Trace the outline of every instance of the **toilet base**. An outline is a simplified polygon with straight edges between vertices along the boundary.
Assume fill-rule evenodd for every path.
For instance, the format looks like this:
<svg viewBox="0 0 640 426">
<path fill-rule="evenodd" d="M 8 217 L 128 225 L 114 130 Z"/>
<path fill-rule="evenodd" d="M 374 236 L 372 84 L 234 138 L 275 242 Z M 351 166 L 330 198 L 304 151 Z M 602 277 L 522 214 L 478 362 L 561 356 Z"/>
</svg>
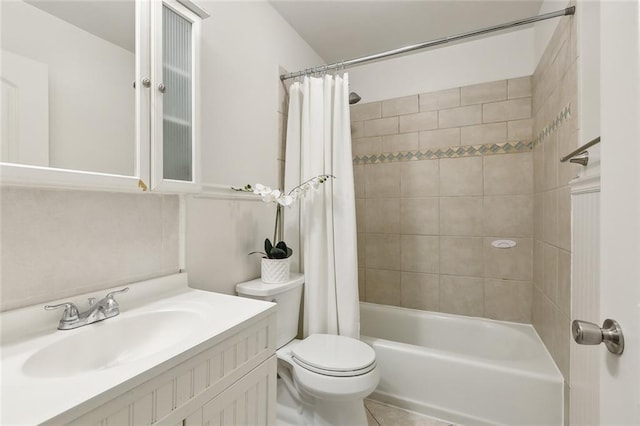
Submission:
<svg viewBox="0 0 640 426">
<path fill-rule="evenodd" d="M 367 426 L 366 412 L 364 405 L 364 400 L 358 399 L 344 402 L 328 401 L 321 400 L 309 397 L 305 397 L 306 400 L 301 403 L 296 400 L 284 383 L 280 377 L 277 382 L 277 426 L 331 426 L 340 425 Z"/>
</svg>

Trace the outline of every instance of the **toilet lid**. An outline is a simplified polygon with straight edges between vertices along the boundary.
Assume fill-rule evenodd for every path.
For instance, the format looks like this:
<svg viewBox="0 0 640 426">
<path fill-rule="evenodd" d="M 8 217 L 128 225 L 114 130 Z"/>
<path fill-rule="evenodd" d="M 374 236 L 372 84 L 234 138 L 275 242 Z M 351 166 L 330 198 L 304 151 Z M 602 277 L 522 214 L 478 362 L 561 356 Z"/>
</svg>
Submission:
<svg viewBox="0 0 640 426">
<path fill-rule="evenodd" d="M 369 345 L 356 339 L 344 336 L 320 334 L 315 334 L 308 337 L 294 347 L 291 353 L 295 362 L 307 369 L 321 374 L 335 376 L 351 376 L 363 374 L 375 368 L 375 352 Z"/>
</svg>

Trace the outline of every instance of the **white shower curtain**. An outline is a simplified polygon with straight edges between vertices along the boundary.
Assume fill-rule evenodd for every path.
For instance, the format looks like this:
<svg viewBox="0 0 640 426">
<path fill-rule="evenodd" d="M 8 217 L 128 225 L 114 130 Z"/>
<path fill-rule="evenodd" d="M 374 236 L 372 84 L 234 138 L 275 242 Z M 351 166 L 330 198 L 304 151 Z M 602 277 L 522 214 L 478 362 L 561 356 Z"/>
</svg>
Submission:
<svg viewBox="0 0 640 426">
<path fill-rule="evenodd" d="M 287 130 L 285 175 L 285 189 L 289 190 L 306 180 L 321 174 L 329 174 L 336 177 L 323 183 L 318 190 L 310 192 L 290 209 L 285 210 L 284 240 L 293 247 L 292 269 L 305 273 L 303 333 L 305 337 L 315 333 L 337 334 L 358 338 L 360 325 L 358 296 L 357 241 L 349 107 L 348 98 L 348 76 L 345 72 L 344 77 L 328 75 L 322 78 L 306 78 L 291 85 Z"/>
</svg>

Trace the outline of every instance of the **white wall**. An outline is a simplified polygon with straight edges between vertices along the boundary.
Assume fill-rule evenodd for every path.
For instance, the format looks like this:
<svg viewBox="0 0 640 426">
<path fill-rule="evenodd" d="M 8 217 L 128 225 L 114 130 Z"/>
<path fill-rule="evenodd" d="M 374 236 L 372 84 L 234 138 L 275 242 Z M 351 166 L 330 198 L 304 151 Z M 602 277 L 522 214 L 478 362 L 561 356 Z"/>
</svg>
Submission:
<svg viewBox="0 0 640 426">
<path fill-rule="evenodd" d="M 502 34 L 494 35 L 453 45 L 436 48 L 422 52 L 360 66 L 349 69 L 351 89 L 360 95 L 363 103 L 479 83 L 531 75 L 535 68 L 533 52 L 533 29 L 529 28 Z"/>
<path fill-rule="evenodd" d="M 61 168 L 95 171 L 127 175 L 133 175 L 135 163 L 134 91 L 131 86 L 135 75 L 134 54 L 21 1 L 2 1 L 2 48 L 48 65 L 49 75 L 49 120 L 50 166 Z"/>
<path fill-rule="evenodd" d="M 578 24 L 578 38 L 577 42 L 578 56 L 578 96 L 580 121 L 580 144 L 585 143 L 600 135 L 600 109 L 601 105 L 600 96 L 600 73 L 600 2 L 594 1 L 579 2 L 576 17 Z"/>
<path fill-rule="evenodd" d="M 286 112 L 283 102 L 284 91 L 279 79 L 280 67 L 293 71 L 324 63 L 321 59 L 267 2 L 203 2 L 199 5 L 213 15 L 202 24 L 202 159 L 204 183 L 239 186 L 258 183 L 278 186 L 278 177 L 282 162 L 280 156 L 282 123 Z M 247 256 L 248 252 L 261 249 L 265 238 L 272 234 L 275 206 L 256 201 L 222 200 L 192 197 L 187 200 L 186 263 L 191 283 L 194 287 L 233 294 L 235 284 L 259 276 L 260 256 Z"/>
<path fill-rule="evenodd" d="M 279 99 L 281 84 L 279 78 L 279 65 L 291 71 L 323 63 L 322 59 L 317 55 L 267 2 L 201 2 L 201 6 L 213 15 L 202 24 L 202 103 L 203 179 L 204 183 L 232 184 L 255 183 L 276 184 L 278 149 L 278 111 L 282 112 Z"/>
</svg>

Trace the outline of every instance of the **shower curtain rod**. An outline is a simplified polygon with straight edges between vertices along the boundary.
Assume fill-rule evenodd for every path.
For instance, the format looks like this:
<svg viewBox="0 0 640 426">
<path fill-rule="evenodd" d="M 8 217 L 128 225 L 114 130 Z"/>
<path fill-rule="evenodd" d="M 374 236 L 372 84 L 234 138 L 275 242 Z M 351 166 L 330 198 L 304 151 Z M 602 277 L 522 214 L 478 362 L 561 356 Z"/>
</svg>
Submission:
<svg viewBox="0 0 640 426">
<path fill-rule="evenodd" d="M 407 46 L 375 54 L 367 56 L 319 66 L 291 73 L 280 75 L 282 81 L 289 79 L 320 72 L 324 72 L 356 65 L 417 50 L 423 49 L 479 35 L 511 28 L 557 17 L 575 14 L 575 5 L 564 9 L 536 16 L 506 23 L 493 26 L 478 30 L 412 45 Z"/>
</svg>

